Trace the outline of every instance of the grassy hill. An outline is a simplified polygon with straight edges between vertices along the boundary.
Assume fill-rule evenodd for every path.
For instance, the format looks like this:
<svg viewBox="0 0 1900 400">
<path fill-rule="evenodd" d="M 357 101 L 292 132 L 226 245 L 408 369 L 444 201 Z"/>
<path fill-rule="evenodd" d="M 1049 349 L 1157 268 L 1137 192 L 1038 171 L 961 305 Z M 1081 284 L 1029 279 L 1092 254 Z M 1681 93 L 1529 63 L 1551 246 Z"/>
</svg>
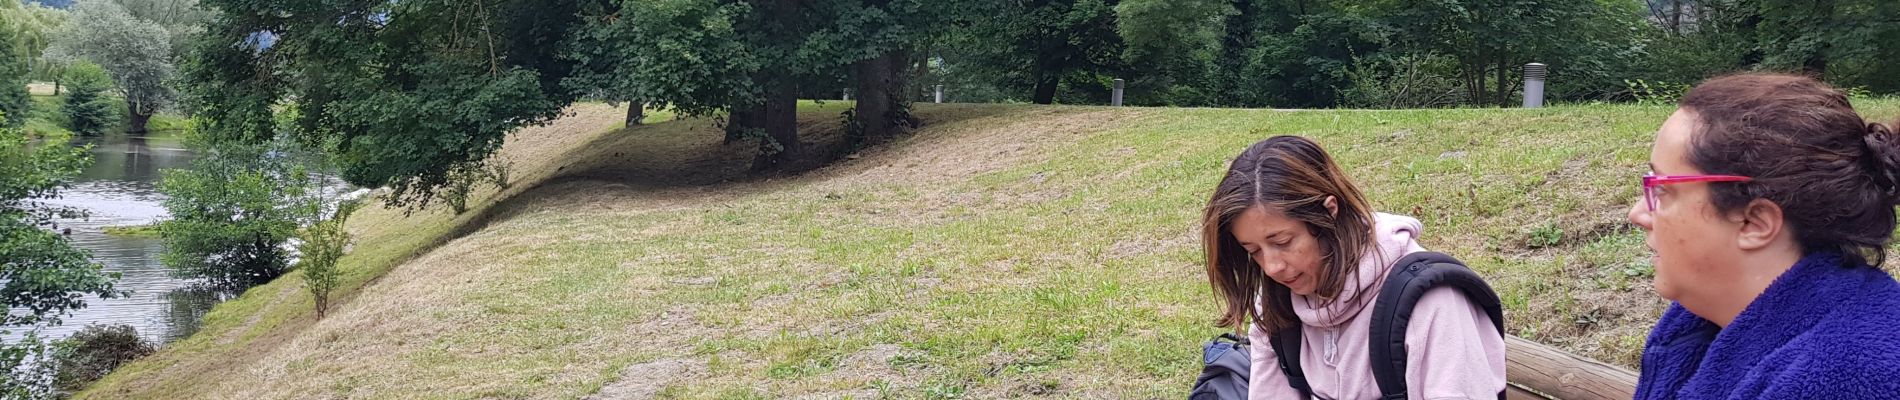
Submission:
<svg viewBox="0 0 1900 400">
<path fill-rule="evenodd" d="M 214 308 L 198 334 L 117 371 L 81 397 L 126 398 L 520 398 L 627 397 L 740 398 L 1179 397 L 1198 371 L 1198 343 L 1220 332 L 1210 324 L 1218 312 L 1200 264 L 1197 216 L 1229 159 L 1252 142 L 1280 133 L 1313 136 L 1345 163 L 1379 210 L 1416 216 L 1425 222 L 1424 246 L 1458 255 L 1491 281 L 1505 299 L 1510 333 L 1633 368 L 1644 335 L 1665 304 L 1653 295 L 1640 233 L 1629 228 L 1623 213 L 1637 196 L 1651 135 L 1672 108 L 1655 106 L 1583 106 L 1528 110 L 1294 111 L 922 104 L 916 112 L 928 124 L 914 134 L 805 173 L 747 177 L 751 145 L 724 145 L 710 120 L 685 120 L 613 130 L 620 112 L 607 106 L 583 106 L 551 126 L 527 129 L 511 138 L 502 155 L 515 166 L 516 185 L 473 204 L 466 214 L 366 209 L 350 221 L 359 243 L 345 261 L 344 295 L 327 318 L 317 321 L 296 273 Z M 840 102 L 811 106 L 801 117 L 814 148 L 836 144 Z M 1873 116 L 1896 116 L 1900 102 L 1863 104 Z"/>
</svg>

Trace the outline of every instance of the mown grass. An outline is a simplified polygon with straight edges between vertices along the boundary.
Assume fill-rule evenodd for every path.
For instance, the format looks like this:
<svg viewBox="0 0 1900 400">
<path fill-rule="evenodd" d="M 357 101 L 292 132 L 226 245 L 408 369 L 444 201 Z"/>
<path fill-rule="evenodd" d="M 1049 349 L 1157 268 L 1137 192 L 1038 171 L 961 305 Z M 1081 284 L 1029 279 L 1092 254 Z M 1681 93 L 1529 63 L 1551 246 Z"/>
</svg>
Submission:
<svg viewBox="0 0 1900 400">
<path fill-rule="evenodd" d="M 523 135 L 506 149 L 534 190 L 493 196 L 462 217 L 431 210 L 406 218 L 390 210 L 370 210 L 351 220 L 360 242 L 345 262 L 344 298 L 328 318 L 315 321 L 294 273 L 214 309 L 199 334 L 114 373 L 82 395 L 137 398 L 210 397 L 570 398 L 592 394 L 698 398 L 824 398 L 1171 397 L 1181 395 L 1198 370 L 1198 343 L 1220 332 L 1210 324 L 1217 310 L 1202 273 L 1197 232 L 1199 211 L 1230 158 L 1252 142 L 1280 133 L 1312 136 L 1334 153 L 1382 211 L 1414 215 L 1425 222 L 1424 246 L 1460 256 L 1491 281 L 1505 299 L 1509 332 L 1625 366 L 1634 366 L 1642 338 L 1664 304 L 1652 294 L 1640 236 L 1622 221 L 1648 157 L 1650 137 L 1670 107 L 1598 105 L 1529 110 L 1275 111 L 920 104 L 924 129 L 816 172 L 760 179 L 743 176 L 749 144 L 721 145 L 716 129 L 703 119 L 656 124 L 578 138 L 547 133 Z M 825 141 L 843 103 L 808 109 L 812 137 Z M 1896 116 L 1900 102 L 1876 101 L 1861 105 L 1870 116 Z M 614 126 L 623 111 L 599 107 L 595 126 Z"/>
<path fill-rule="evenodd" d="M 62 136 L 73 132 L 65 128 L 65 116 L 60 112 L 65 96 L 40 95 L 36 92 L 30 98 L 31 102 L 27 113 L 24 128 L 28 135 L 35 137 Z M 9 120 L 16 117 L 8 116 Z"/>
<path fill-rule="evenodd" d="M 27 133 L 36 137 L 57 133 L 72 134 L 71 130 L 67 129 L 68 119 L 63 110 L 66 94 L 52 95 L 51 83 L 33 83 L 30 99 L 32 101 L 24 128 Z M 152 117 L 148 122 L 146 139 L 152 144 L 158 144 L 173 147 L 182 147 L 185 135 L 196 127 L 195 121 L 190 118 L 170 112 L 163 112 Z M 124 110 L 121 104 L 113 109 L 119 120 L 108 134 L 113 135 L 121 135 L 124 128 Z"/>
</svg>

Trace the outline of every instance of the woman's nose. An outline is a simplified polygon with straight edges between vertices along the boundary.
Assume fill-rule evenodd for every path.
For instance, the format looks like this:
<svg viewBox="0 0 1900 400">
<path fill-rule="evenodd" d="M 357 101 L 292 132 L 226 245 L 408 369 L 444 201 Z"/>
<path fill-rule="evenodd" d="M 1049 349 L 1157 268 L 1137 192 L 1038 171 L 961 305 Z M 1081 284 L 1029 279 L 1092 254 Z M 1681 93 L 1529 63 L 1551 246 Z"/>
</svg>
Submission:
<svg viewBox="0 0 1900 400">
<path fill-rule="evenodd" d="M 1646 231 L 1652 228 L 1653 217 L 1645 202 L 1640 199 L 1630 206 L 1627 216 L 1631 222 Z"/>
<path fill-rule="evenodd" d="M 1263 254 L 1262 256 L 1257 256 L 1255 259 L 1256 264 L 1260 266 L 1262 273 L 1270 277 L 1274 277 L 1275 276 L 1284 269 L 1284 264 L 1276 260 L 1278 259 L 1270 259 Z"/>
</svg>

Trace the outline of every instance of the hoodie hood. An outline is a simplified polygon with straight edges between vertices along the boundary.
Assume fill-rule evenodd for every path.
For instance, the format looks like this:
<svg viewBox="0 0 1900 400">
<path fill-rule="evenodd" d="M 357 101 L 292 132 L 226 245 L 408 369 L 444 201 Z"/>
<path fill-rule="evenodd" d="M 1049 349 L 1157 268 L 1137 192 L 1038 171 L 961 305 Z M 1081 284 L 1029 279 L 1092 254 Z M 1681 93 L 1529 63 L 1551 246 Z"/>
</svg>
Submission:
<svg viewBox="0 0 1900 400">
<path fill-rule="evenodd" d="M 1422 223 L 1413 217 L 1382 213 L 1374 213 L 1374 245 L 1364 251 L 1355 275 L 1347 278 L 1341 291 L 1330 304 L 1324 299 L 1317 296 L 1293 295 L 1292 306 L 1304 325 L 1326 327 L 1336 326 L 1351 320 L 1369 304 L 1376 299 L 1377 292 L 1392 264 L 1408 254 L 1425 250 L 1416 241 L 1422 229 Z M 1344 301 L 1364 291 L 1373 291 L 1356 302 Z"/>
</svg>

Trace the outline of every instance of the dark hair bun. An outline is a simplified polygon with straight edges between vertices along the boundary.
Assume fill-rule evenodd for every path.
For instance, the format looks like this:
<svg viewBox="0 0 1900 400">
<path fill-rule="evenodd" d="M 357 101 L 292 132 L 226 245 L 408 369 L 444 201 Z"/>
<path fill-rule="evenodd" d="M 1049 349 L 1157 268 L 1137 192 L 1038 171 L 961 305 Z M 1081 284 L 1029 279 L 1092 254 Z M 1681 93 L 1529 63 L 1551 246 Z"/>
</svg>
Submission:
<svg viewBox="0 0 1900 400">
<path fill-rule="evenodd" d="M 1864 138 L 1870 170 L 1878 186 L 1884 193 L 1889 204 L 1900 203 L 1900 177 L 1900 151 L 1900 135 L 1887 125 L 1876 123 L 1868 123 Z"/>
</svg>

